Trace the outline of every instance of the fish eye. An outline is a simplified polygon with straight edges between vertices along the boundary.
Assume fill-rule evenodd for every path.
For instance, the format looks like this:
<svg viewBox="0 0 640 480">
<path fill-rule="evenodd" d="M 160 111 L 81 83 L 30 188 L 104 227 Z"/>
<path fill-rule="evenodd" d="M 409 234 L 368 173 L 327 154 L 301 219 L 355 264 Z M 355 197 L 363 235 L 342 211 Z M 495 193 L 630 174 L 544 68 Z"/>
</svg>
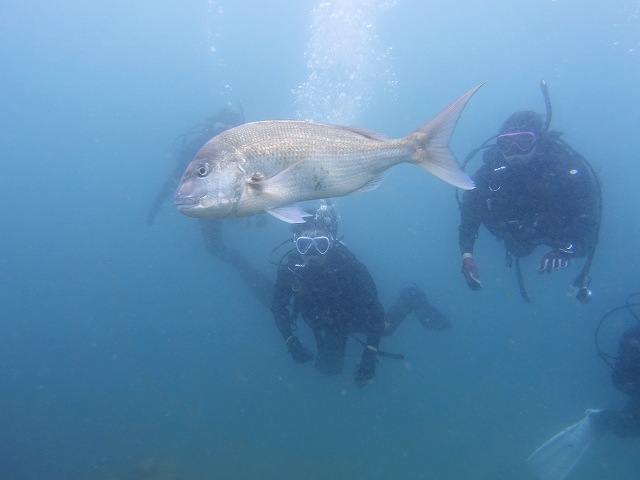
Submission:
<svg viewBox="0 0 640 480">
<path fill-rule="evenodd" d="M 199 166 L 196 171 L 199 177 L 204 177 L 208 175 L 209 171 L 209 166 L 206 164 L 202 164 L 204 165 Z"/>
</svg>

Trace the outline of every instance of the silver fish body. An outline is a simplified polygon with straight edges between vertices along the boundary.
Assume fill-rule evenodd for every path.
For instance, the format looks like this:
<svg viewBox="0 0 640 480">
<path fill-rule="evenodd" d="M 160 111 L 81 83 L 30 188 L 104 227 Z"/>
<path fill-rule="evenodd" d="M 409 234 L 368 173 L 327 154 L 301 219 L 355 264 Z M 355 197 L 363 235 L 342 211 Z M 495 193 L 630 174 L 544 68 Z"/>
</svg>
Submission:
<svg viewBox="0 0 640 480">
<path fill-rule="evenodd" d="M 465 189 L 473 188 L 473 182 L 460 168 L 448 146 L 449 141 L 462 110 L 470 97 L 480 87 L 475 87 L 457 100 L 433 120 L 406 137 L 387 141 L 377 134 L 353 128 L 300 121 L 267 121 L 244 124 L 221 133 L 205 144 L 185 171 L 175 197 L 179 211 L 189 216 L 214 218 L 239 217 L 268 212 L 287 222 L 302 222 L 302 213 L 293 206 L 298 202 L 323 198 L 337 197 L 373 189 L 379 184 L 389 168 L 403 162 L 415 163 L 452 184 Z"/>
</svg>

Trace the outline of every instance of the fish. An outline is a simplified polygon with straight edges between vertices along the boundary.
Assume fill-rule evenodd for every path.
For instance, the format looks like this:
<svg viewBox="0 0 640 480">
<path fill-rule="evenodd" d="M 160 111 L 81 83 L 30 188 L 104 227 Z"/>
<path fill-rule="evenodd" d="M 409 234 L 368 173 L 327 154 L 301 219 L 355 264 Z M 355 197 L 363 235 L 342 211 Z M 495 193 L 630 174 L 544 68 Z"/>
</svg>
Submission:
<svg viewBox="0 0 640 480">
<path fill-rule="evenodd" d="M 432 120 L 405 137 L 397 139 L 385 139 L 381 134 L 353 127 L 292 120 L 271 120 L 248 123 L 234 127 L 215 136 L 202 147 L 185 170 L 176 192 L 174 201 L 180 213 L 196 218 L 224 218 L 249 216 L 266 212 L 287 223 L 302 223 L 307 214 L 296 205 L 301 202 L 368 192 L 378 187 L 391 167 L 401 163 L 412 163 L 456 187 L 467 190 L 475 188 L 472 180 L 459 165 L 448 144 L 452 136 L 463 109 L 471 97 L 482 85 L 478 85 L 462 95 Z"/>
</svg>

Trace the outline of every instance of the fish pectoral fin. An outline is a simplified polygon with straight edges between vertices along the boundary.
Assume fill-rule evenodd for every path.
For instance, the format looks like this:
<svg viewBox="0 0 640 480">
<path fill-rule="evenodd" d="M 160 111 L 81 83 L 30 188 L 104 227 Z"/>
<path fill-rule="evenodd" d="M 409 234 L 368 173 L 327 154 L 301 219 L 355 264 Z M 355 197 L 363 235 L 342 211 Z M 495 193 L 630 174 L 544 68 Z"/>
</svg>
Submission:
<svg viewBox="0 0 640 480">
<path fill-rule="evenodd" d="M 388 173 L 388 170 L 377 175 L 362 186 L 356 190 L 348 194 L 349 196 L 369 192 L 378 188 L 383 181 L 386 177 Z"/>
<path fill-rule="evenodd" d="M 247 180 L 246 181 L 247 185 L 253 188 L 260 189 L 264 194 L 275 193 L 279 194 L 284 191 L 288 191 L 291 187 L 291 177 L 294 173 L 301 165 L 304 161 L 300 161 L 293 164 L 269 178 L 265 178 L 262 174 L 257 173 Z"/>
<path fill-rule="evenodd" d="M 302 210 L 298 207 L 294 205 L 289 205 L 287 206 L 279 207 L 267 209 L 266 212 L 270 214 L 276 218 L 287 223 L 305 223 L 304 217 L 312 216 L 312 215 Z"/>
</svg>

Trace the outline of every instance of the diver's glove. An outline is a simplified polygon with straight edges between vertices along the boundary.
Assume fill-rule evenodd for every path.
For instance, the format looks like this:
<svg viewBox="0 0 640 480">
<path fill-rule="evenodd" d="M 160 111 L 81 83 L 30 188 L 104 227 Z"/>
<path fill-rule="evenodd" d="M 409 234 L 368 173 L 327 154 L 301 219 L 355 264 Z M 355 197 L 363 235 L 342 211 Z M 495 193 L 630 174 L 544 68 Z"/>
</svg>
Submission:
<svg viewBox="0 0 640 480">
<path fill-rule="evenodd" d="M 550 273 L 554 270 L 566 268 L 570 263 L 570 259 L 573 255 L 573 245 L 570 245 L 565 248 L 557 248 L 550 251 L 543 256 L 539 265 L 538 272 L 542 273 L 546 272 Z"/>
<path fill-rule="evenodd" d="M 482 285 L 479 279 L 480 275 L 479 270 L 471 255 L 467 253 L 463 254 L 462 273 L 468 286 L 473 290 L 477 290 L 481 289 Z"/>
<path fill-rule="evenodd" d="M 303 346 L 301 342 L 295 335 L 291 335 L 285 342 L 288 347 L 290 352 L 293 359 L 296 363 L 305 363 L 310 361 L 314 357 L 310 350 Z"/>
<path fill-rule="evenodd" d="M 354 375 L 355 384 L 359 387 L 364 387 L 370 382 L 375 375 L 377 348 L 368 345 L 364 350 L 362 354 L 360 363 L 356 368 Z"/>
</svg>

